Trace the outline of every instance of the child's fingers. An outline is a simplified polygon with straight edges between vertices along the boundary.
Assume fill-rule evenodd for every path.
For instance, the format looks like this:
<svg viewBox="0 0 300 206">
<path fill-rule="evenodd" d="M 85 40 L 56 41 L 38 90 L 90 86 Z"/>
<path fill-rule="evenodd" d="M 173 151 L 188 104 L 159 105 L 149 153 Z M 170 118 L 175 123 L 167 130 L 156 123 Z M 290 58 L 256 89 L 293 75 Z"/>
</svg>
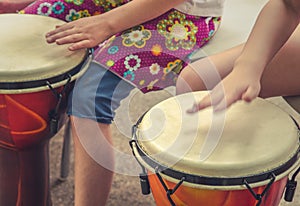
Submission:
<svg viewBox="0 0 300 206">
<path fill-rule="evenodd" d="M 260 91 L 253 88 L 254 87 L 249 87 L 244 93 L 241 98 L 243 100 L 247 102 L 251 102 L 252 100 L 258 96 L 258 91 Z"/>
<path fill-rule="evenodd" d="M 209 95 L 206 95 L 200 102 L 196 103 L 194 103 L 193 107 L 187 110 L 187 113 L 195 113 L 207 107 L 211 106 L 211 100 Z"/>
<path fill-rule="evenodd" d="M 73 43 L 78 41 L 84 38 L 82 36 L 79 32 L 77 32 L 71 29 L 69 30 L 65 30 L 58 33 L 56 33 L 46 37 L 46 41 L 49 43 L 51 43 L 55 42 L 59 44 L 69 43 Z"/>
<path fill-rule="evenodd" d="M 55 37 L 55 36 L 60 34 L 61 36 L 62 32 L 64 34 L 67 34 L 64 32 L 69 31 L 74 28 L 74 26 L 70 24 L 64 24 L 62 25 L 56 25 L 55 29 L 46 33 L 46 38 L 48 38 Z"/>
<path fill-rule="evenodd" d="M 59 32 L 60 32 L 64 25 L 66 25 L 68 24 L 64 24 L 62 25 L 56 25 L 54 30 L 49 31 L 46 35 L 47 36 L 45 37 L 50 36 Z"/>
<path fill-rule="evenodd" d="M 69 50 L 73 51 L 75 50 L 87 48 L 91 48 L 92 47 L 90 41 L 88 40 L 84 40 L 77 42 L 73 44 L 69 47 Z"/>
<path fill-rule="evenodd" d="M 228 107 L 229 103 L 227 102 L 225 98 L 223 98 L 218 104 L 213 107 L 214 112 L 219 112 L 224 110 Z"/>
<path fill-rule="evenodd" d="M 197 112 L 198 110 L 199 112 L 198 107 L 199 103 L 194 103 L 192 107 L 192 108 L 189 109 L 185 112 L 192 114 Z"/>
<path fill-rule="evenodd" d="M 82 41 L 86 39 L 84 35 L 80 34 L 70 34 L 72 35 L 67 35 L 59 38 L 54 41 L 59 45 L 71 43 L 76 43 Z"/>
</svg>

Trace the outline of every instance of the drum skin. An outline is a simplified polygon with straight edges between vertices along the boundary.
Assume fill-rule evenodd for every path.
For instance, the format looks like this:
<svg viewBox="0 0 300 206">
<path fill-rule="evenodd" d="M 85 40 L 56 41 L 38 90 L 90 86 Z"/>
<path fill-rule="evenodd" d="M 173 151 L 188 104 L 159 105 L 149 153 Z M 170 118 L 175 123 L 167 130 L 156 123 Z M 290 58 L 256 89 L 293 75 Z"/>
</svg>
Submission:
<svg viewBox="0 0 300 206">
<path fill-rule="evenodd" d="M 249 190 L 214 190 L 195 188 L 185 186 L 181 185 L 171 197 L 174 202 L 177 206 L 195 206 L 193 205 L 202 206 L 256 206 L 258 201 L 253 197 Z M 263 198 L 260 206 L 278 206 L 281 200 L 287 181 L 287 176 L 278 181 L 274 182 L 269 190 Z M 151 188 L 151 191 L 155 200 L 157 206 L 162 206 L 171 205 L 167 197 L 166 192 L 163 187 L 156 175 L 148 171 L 148 176 Z M 266 186 L 261 186 L 252 189 L 257 194 L 261 194 L 264 190 Z M 165 184 L 170 188 L 174 188 L 176 184 L 164 179 Z"/>
</svg>

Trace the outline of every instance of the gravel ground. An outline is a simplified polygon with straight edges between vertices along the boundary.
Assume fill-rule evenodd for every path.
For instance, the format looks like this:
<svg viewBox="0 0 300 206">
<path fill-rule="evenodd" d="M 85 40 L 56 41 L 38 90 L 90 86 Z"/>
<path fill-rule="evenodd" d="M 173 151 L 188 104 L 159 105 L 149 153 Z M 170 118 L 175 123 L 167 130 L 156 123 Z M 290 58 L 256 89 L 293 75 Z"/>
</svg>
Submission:
<svg viewBox="0 0 300 206">
<path fill-rule="evenodd" d="M 51 187 L 53 206 L 73 206 L 73 187 L 74 189 L 73 180 L 73 152 L 71 149 L 70 162 L 70 173 L 67 179 L 63 182 L 58 180 L 60 168 L 60 163 L 62 144 L 62 131 L 51 140 L 50 149 Z M 112 206 L 141 206 L 139 205 L 152 206 L 156 205 L 151 194 L 146 196 L 141 194 L 139 179 L 138 177 L 121 174 L 115 174 L 113 184 L 109 200 L 107 205 Z M 134 105 L 130 112 L 132 125 L 136 122 L 139 117 L 148 109 L 160 101 L 170 96 L 170 94 L 165 92 L 157 92 L 150 94 L 143 95 L 138 92 L 133 94 L 129 105 Z M 132 154 L 128 143 L 131 135 L 125 135 L 126 131 L 120 132 L 117 124 L 113 124 L 114 143 L 117 149 L 127 154 Z M 295 199 L 294 199 L 293 203 L 287 203 L 283 201 L 280 206 L 300 206 L 300 190 L 298 185 Z M 288 112 L 292 112 L 281 99 L 275 99 L 274 101 L 284 107 Z M 300 180 L 300 175 L 298 175 L 298 180 Z M 131 133 L 128 130 L 127 133 Z M 118 120 L 118 115 L 116 119 Z"/>
</svg>

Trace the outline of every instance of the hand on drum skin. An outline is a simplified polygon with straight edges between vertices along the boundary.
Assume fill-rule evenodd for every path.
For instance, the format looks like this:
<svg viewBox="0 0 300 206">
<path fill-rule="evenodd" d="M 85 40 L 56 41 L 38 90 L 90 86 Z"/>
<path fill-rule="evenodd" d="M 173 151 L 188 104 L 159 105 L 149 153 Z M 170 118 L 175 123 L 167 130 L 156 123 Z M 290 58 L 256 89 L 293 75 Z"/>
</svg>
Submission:
<svg viewBox="0 0 300 206">
<path fill-rule="evenodd" d="M 186 111 L 189 113 L 194 113 L 211 106 L 213 107 L 214 111 L 221 111 L 230 107 L 234 103 L 239 100 L 243 100 L 247 102 L 250 102 L 258 96 L 260 91 L 260 76 L 256 74 L 250 74 L 253 72 L 244 72 L 236 67 L 227 77 L 225 77 L 219 84 L 215 86 L 211 92 L 207 95 L 199 102 L 194 104 L 192 108 Z"/>
<path fill-rule="evenodd" d="M 48 43 L 55 43 L 59 45 L 66 44 L 71 44 L 69 48 L 70 50 L 74 50 L 86 48 L 92 48 L 98 45 L 111 36 L 110 32 L 109 27 L 105 20 L 101 18 L 101 14 L 97 16 L 94 16 L 82 18 L 72 22 L 67 23 L 62 25 L 56 26 L 55 30 L 51 31 L 46 34 L 46 39 Z"/>
</svg>

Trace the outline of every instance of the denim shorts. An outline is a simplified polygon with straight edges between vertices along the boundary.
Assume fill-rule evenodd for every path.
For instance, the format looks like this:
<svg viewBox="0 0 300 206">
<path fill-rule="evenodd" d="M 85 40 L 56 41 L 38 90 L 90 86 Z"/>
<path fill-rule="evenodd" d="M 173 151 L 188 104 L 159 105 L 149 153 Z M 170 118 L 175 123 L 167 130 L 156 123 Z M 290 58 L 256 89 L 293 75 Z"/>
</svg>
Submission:
<svg viewBox="0 0 300 206">
<path fill-rule="evenodd" d="M 120 105 L 122 99 L 126 98 L 135 87 L 131 84 L 125 81 L 119 77 L 96 62 L 92 61 L 87 70 L 80 78 L 76 80 L 75 85 L 70 96 L 68 101 L 68 105 L 67 114 L 72 115 L 78 117 L 91 119 L 101 123 L 107 124 L 111 124 L 113 120 L 115 115 L 115 111 Z"/>
</svg>

